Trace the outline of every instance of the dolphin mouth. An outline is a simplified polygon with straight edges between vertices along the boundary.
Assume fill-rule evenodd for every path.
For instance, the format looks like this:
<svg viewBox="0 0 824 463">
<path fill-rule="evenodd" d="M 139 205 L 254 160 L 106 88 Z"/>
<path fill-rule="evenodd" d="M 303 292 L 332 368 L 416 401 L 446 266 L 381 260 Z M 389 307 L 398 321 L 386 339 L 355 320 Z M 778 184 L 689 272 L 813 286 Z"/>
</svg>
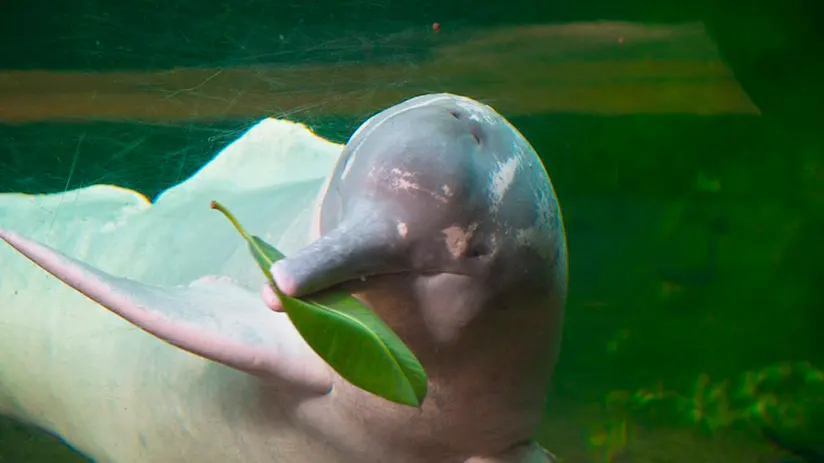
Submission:
<svg viewBox="0 0 824 463">
<path fill-rule="evenodd" d="M 441 275 L 449 275 L 469 277 L 473 276 L 471 273 L 439 269 L 427 269 L 423 270 L 419 269 L 409 268 L 408 269 L 390 270 L 366 273 L 360 275 L 356 275 L 329 286 L 329 287 L 320 289 L 317 291 L 326 291 L 324 290 L 343 288 L 348 285 L 368 283 L 370 279 L 376 278 L 398 276 L 396 277 L 409 276 L 414 276 L 431 277 Z"/>
<path fill-rule="evenodd" d="M 367 287 L 360 285 L 368 285 L 371 279 L 390 277 L 434 277 L 442 275 L 450 275 L 470 278 L 474 276 L 469 272 L 464 272 L 442 269 L 426 269 L 404 268 L 403 269 L 375 271 L 358 274 L 354 274 L 344 279 L 338 279 L 328 284 L 319 284 L 315 285 L 310 289 L 298 286 L 296 290 L 288 287 L 285 289 L 278 282 L 278 287 L 287 294 L 294 297 L 300 297 L 306 295 L 320 293 L 328 291 L 339 290 L 354 293 L 359 292 Z"/>
</svg>

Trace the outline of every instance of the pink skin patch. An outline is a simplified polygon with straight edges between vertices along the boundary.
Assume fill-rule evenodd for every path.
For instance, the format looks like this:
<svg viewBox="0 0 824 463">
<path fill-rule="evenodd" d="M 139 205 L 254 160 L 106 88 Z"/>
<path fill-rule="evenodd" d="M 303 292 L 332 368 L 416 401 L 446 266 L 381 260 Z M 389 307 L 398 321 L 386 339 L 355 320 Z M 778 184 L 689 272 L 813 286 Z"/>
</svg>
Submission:
<svg viewBox="0 0 824 463">
<path fill-rule="evenodd" d="M 297 290 L 297 286 L 294 280 L 280 271 L 277 263 L 271 266 L 270 271 L 276 284 L 284 294 L 292 296 L 296 294 Z M 280 312 L 284 311 L 283 305 L 271 285 L 267 283 L 261 288 L 261 296 L 265 304 L 273 311 Z"/>
</svg>

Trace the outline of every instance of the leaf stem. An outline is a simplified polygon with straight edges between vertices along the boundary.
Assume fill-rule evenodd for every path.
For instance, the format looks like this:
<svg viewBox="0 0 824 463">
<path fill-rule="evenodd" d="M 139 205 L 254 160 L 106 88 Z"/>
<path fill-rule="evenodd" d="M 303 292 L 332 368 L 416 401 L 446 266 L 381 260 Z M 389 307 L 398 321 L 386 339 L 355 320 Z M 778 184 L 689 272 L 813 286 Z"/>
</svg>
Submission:
<svg viewBox="0 0 824 463">
<path fill-rule="evenodd" d="M 232 224 L 247 242 L 251 241 L 251 237 L 239 223 L 232 213 L 230 212 L 220 203 L 218 201 L 212 200 L 210 203 L 210 208 L 217 210 L 223 214 Z"/>
<path fill-rule="evenodd" d="M 212 200 L 209 207 L 222 213 L 232 224 L 241 235 L 246 242 L 252 252 L 264 259 L 268 267 L 274 264 L 274 260 L 270 258 L 268 254 L 262 250 L 260 246 L 253 236 L 249 235 L 231 212 L 227 209 L 218 201 Z M 261 269 L 266 276 L 270 284 L 277 296 L 283 298 L 283 294 L 276 284 L 273 277 L 268 269 L 261 265 Z"/>
</svg>

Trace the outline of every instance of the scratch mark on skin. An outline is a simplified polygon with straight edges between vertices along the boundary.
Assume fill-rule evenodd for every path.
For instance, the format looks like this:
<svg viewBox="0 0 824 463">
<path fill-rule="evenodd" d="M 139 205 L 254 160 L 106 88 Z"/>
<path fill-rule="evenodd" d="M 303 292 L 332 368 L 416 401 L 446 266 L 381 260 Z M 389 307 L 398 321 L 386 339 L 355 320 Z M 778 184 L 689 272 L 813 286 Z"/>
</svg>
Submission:
<svg viewBox="0 0 824 463">
<path fill-rule="evenodd" d="M 490 192 L 492 203 L 492 210 L 497 211 L 502 201 L 504 196 L 514 180 L 518 168 L 521 164 L 521 158 L 518 156 L 513 156 L 503 163 L 499 164 L 499 168 L 493 175 L 490 186 Z"/>
<path fill-rule="evenodd" d="M 456 225 L 447 228 L 441 231 L 445 236 L 445 242 L 447 249 L 454 258 L 462 257 L 466 252 L 473 235 L 478 227 L 478 223 L 473 223 L 465 230 Z"/>
<path fill-rule="evenodd" d="M 401 238 L 406 238 L 406 237 L 408 233 L 408 228 L 406 223 L 402 222 L 398 222 L 397 225 L 397 229 L 398 233 Z"/>
<path fill-rule="evenodd" d="M 392 190 L 396 191 L 400 190 L 409 191 L 418 191 L 429 195 L 441 203 L 446 204 L 451 196 L 451 191 L 448 186 L 441 187 L 449 190 L 449 193 L 441 194 L 437 191 L 432 191 L 422 187 L 415 179 L 415 174 L 411 172 L 407 172 L 403 171 L 398 168 L 392 168 L 384 180 L 382 175 L 378 175 Z M 377 168 L 373 167 L 369 172 L 369 176 L 374 178 L 380 172 L 385 171 L 381 168 Z"/>
<path fill-rule="evenodd" d="M 407 190 L 413 189 L 414 190 L 421 190 L 420 186 L 415 181 L 414 173 L 408 172 L 403 172 L 397 168 L 393 168 L 391 171 L 391 187 L 396 190 L 400 189 Z"/>
</svg>

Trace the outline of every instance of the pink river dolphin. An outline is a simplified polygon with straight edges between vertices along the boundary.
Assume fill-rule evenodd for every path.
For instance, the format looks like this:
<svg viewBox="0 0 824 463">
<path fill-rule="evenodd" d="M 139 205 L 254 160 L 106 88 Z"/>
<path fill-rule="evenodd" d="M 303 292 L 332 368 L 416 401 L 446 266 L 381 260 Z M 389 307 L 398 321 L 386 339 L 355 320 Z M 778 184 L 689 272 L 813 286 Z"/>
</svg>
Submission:
<svg viewBox="0 0 824 463">
<path fill-rule="evenodd" d="M 567 284 L 567 250 L 560 208 L 546 170 L 530 144 L 502 115 L 478 101 L 448 93 L 415 97 L 383 111 L 364 122 L 344 146 L 320 138 L 302 124 L 273 119 L 262 120 L 186 180 L 166 190 L 152 203 L 138 192 L 103 184 L 52 195 L 0 194 L 0 290 L 0 412 L 51 432 L 92 460 L 101 463 L 192 462 L 215 463 L 534 463 L 554 460 L 534 439 L 560 344 Z M 420 408 L 397 404 L 360 389 L 340 377 L 306 343 L 290 321 L 237 232 L 208 204 L 219 200 L 252 232 L 278 248 L 288 256 L 271 269 L 279 288 L 295 297 L 335 287 L 349 291 L 375 311 L 411 348 L 429 374 L 428 394 Z"/>
</svg>

